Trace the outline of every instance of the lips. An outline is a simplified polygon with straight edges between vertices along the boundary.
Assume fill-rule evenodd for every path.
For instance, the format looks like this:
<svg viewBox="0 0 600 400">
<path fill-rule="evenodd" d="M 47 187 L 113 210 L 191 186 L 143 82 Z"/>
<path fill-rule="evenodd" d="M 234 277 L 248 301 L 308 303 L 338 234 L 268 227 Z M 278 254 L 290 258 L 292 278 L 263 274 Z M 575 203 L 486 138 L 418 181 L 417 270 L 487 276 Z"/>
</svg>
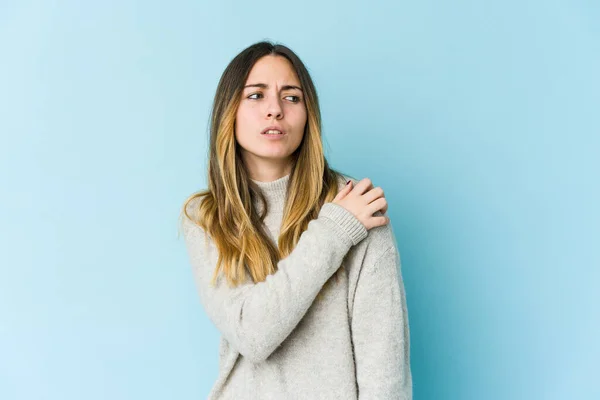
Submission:
<svg viewBox="0 0 600 400">
<path fill-rule="evenodd" d="M 287 133 L 281 127 L 277 126 L 270 126 L 266 128 L 261 132 L 261 135 L 263 135 L 270 130 L 275 130 L 280 131 L 282 135 L 285 135 Z"/>
</svg>

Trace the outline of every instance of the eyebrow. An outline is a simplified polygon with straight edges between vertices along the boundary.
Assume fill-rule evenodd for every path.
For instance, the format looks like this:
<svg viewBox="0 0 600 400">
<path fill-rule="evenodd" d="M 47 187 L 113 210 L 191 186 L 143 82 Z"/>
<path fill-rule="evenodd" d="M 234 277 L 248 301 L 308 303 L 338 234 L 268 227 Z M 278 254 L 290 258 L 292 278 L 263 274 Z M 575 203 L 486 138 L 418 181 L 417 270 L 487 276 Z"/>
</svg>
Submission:
<svg viewBox="0 0 600 400">
<path fill-rule="evenodd" d="M 257 83 L 255 84 L 251 84 L 244 86 L 244 90 L 245 89 L 249 87 L 257 87 L 261 88 L 266 89 L 269 87 L 267 84 L 261 83 Z M 302 88 L 294 85 L 285 85 L 280 89 L 283 90 L 296 89 L 301 91 L 303 92 Z"/>
</svg>

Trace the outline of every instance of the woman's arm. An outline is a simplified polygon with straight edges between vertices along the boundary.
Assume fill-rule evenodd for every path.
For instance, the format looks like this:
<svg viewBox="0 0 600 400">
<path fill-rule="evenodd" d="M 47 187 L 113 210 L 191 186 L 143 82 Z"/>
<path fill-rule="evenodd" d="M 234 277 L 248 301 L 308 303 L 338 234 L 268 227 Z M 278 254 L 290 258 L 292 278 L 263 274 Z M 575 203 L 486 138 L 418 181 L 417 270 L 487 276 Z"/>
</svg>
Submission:
<svg viewBox="0 0 600 400">
<path fill-rule="evenodd" d="M 382 399 L 412 400 L 412 379 L 410 365 L 410 352 L 409 329 L 406 299 L 401 272 L 400 256 L 394 243 L 371 265 L 365 265 L 359 276 L 355 294 L 352 315 L 352 336 L 355 355 L 359 400 Z"/>
<path fill-rule="evenodd" d="M 285 258 L 278 262 L 278 270 L 267 277 L 265 281 L 256 283 L 249 282 L 234 288 L 229 288 L 224 279 L 218 279 L 215 287 L 209 286 L 217 259 L 217 252 L 214 248 L 207 253 L 204 241 L 204 231 L 189 219 L 184 218 L 184 236 L 201 301 L 208 316 L 229 343 L 245 357 L 255 362 L 263 361 L 279 346 L 298 324 L 309 308 L 322 287 L 339 267 L 350 248 L 357 244 L 367 236 L 367 229 L 354 215 L 343 207 L 333 203 L 324 203 L 317 218 L 309 222 L 307 230 L 303 232 L 294 250 Z"/>
</svg>

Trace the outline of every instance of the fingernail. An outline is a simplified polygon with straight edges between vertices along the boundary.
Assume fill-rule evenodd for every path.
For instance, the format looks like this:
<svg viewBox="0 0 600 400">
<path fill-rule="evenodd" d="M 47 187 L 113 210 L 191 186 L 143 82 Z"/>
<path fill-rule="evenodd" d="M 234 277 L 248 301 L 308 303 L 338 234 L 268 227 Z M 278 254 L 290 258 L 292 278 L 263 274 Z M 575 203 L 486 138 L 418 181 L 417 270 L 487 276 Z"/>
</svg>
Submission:
<svg viewBox="0 0 600 400">
<path fill-rule="evenodd" d="M 347 185 L 352 181 L 350 180 L 348 180 L 346 184 Z"/>
</svg>

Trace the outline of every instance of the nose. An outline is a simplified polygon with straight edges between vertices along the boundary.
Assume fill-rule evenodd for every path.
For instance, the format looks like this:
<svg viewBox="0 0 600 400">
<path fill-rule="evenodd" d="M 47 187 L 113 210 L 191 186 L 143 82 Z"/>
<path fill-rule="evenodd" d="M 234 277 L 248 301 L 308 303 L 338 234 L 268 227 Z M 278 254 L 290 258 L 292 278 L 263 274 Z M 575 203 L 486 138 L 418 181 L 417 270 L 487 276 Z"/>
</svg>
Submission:
<svg viewBox="0 0 600 400">
<path fill-rule="evenodd" d="M 283 110 L 279 100 L 278 96 L 270 96 L 271 98 L 268 102 L 267 100 L 267 105 L 266 114 L 267 118 L 271 118 L 275 117 L 275 119 L 281 119 L 283 116 Z"/>
</svg>

